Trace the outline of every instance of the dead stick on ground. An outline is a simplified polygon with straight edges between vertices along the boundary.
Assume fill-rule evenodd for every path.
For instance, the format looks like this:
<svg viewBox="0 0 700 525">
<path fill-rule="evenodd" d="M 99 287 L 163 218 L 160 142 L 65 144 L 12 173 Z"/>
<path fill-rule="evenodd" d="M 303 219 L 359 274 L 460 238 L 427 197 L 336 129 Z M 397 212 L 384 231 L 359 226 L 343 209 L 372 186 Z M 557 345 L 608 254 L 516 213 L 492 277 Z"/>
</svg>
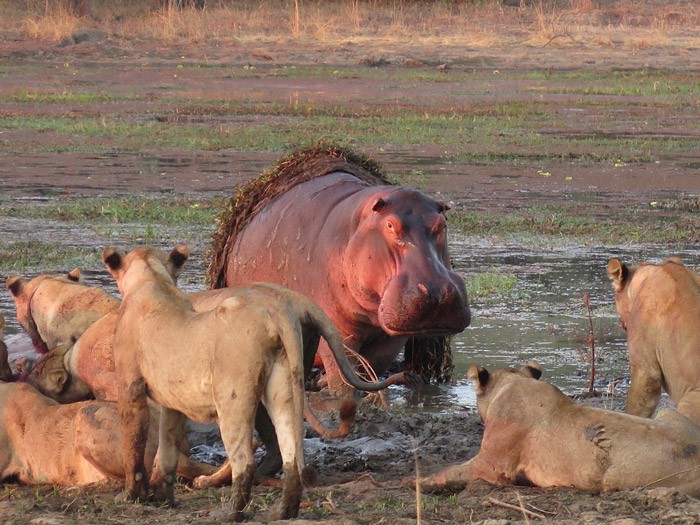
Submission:
<svg viewBox="0 0 700 525">
<path fill-rule="evenodd" d="M 530 516 L 535 517 L 541 519 L 546 519 L 545 515 L 537 513 L 521 507 L 504 502 L 492 497 L 488 497 L 488 501 L 493 504 L 507 508 L 512 510 L 519 511 Z"/>
<path fill-rule="evenodd" d="M 659 483 L 678 475 L 684 474 L 695 470 L 700 469 L 700 466 L 695 466 L 687 469 L 676 472 L 656 480 L 642 487 L 643 490 L 651 487 Z"/>
<path fill-rule="evenodd" d="M 520 509 L 527 524 L 529 525 L 530 521 L 529 517 L 526 512 L 525 506 L 521 495 L 519 492 L 516 492 Z"/>
</svg>

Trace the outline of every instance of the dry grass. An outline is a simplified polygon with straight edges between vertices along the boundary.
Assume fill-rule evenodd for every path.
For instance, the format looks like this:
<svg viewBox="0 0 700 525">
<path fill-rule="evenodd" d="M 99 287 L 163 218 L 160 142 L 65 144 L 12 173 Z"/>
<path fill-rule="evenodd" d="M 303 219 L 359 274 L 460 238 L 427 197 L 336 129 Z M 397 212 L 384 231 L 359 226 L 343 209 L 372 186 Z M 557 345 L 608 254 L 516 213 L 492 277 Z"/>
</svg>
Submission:
<svg viewBox="0 0 700 525">
<path fill-rule="evenodd" d="M 367 41 L 412 42 L 424 45 L 507 46 L 515 43 L 538 46 L 563 46 L 571 44 L 593 46 L 626 45 L 631 49 L 666 45 L 672 41 L 677 45 L 688 47 L 700 45 L 700 3 L 678 0 L 530 0 L 517 7 L 505 6 L 497 0 L 471 1 L 460 0 L 427 2 L 416 0 L 309 0 L 302 2 L 298 0 L 208 0 L 205 10 L 190 8 L 180 10 L 160 8 L 157 0 L 133 0 L 129 2 L 114 2 L 106 0 L 89 0 L 89 16 L 77 17 L 68 6 L 68 0 L 0 0 L 0 27 L 30 38 L 57 41 L 88 29 L 98 29 L 115 38 L 195 42 L 202 41 L 283 42 L 287 39 L 361 44 Z"/>
</svg>

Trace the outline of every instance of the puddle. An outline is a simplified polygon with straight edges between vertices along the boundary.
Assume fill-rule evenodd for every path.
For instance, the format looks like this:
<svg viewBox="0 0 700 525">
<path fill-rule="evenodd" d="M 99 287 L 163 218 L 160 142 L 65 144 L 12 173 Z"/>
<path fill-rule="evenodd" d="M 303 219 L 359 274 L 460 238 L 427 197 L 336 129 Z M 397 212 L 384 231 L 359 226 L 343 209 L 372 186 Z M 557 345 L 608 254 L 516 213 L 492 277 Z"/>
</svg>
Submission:
<svg viewBox="0 0 700 525">
<path fill-rule="evenodd" d="M 454 383 L 449 385 L 435 385 L 419 393 L 394 394 L 394 403 L 441 412 L 457 406 L 475 406 L 475 395 L 465 376 L 471 363 L 491 369 L 507 366 L 520 366 L 533 359 L 543 366 L 545 378 L 569 394 L 587 392 L 590 367 L 586 358 L 590 349 L 586 339 L 589 333 L 587 311 L 584 306 L 584 295 L 589 291 L 596 351 L 596 390 L 605 392 L 612 381 L 619 381 L 616 392 L 623 393 L 629 374 L 626 347 L 626 337 L 614 308 L 614 297 L 605 269 L 610 258 L 617 257 L 629 264 L 645 261 L 658 262 L 675 254 L 691 264 L 699 259 L 700 247 L 670 248 L 663 246 L 556 246 L 545 244 L 527 247 L 513 243 L 466 239 L 451 245 L 455 269 L 466 277 L 486 271 L 517 276 L 517 284 L 507 297 L 497 302 L 474 300 L 472 304 L 472 325 L 453 339 Z"/>
</svg>

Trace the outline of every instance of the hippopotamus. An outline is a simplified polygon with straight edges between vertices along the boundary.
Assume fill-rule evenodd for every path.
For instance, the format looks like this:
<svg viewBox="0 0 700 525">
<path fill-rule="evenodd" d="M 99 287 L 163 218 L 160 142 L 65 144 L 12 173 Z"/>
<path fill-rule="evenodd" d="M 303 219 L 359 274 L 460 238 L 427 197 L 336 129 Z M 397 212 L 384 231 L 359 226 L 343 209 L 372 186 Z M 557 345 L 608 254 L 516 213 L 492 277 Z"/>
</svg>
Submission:
<svg viewBox="0 0 700 525">
<path fill-rule="evenodd" d="M 451 268 L 447 242 L 446 205 L 414 189 L 400 186 L 373 183 L 352 173 L 354 169 L 338 169 L 303 181 L 285 189 L 261 207 L 233 238 L 229 238 L 219 245 L 224 252 L 218 273 L 209 274 L 215 286 L 227 286 L 257 281 L 266 281 L 281 284 L 306 295 L 323 308 L 337 327 L 347 347 L 360 355 L 379 375 L 387 370 L 411 336 L 453 334 L 463 331 L 471 322 L 465 282 Z M 337 392 L 342 389 L 342 380 L 327 345 L 321 344 L 319 351 L 330 389 Z"/>
</svg>

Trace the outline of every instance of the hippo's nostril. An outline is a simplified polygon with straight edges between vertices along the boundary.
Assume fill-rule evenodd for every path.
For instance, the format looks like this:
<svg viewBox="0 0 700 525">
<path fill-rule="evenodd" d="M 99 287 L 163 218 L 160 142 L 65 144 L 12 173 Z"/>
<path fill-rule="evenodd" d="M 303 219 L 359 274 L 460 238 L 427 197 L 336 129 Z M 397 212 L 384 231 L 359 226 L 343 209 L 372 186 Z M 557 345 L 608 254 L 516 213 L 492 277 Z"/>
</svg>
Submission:
<svg viewBox="0 0 700 525">
<path fill-rule="evenodd" d="M 419 290 L 425 295 L 429 295 L 429 293 L 428 289 L 423 283 L 419 283 L 418 286 Z"/>
</svg>

